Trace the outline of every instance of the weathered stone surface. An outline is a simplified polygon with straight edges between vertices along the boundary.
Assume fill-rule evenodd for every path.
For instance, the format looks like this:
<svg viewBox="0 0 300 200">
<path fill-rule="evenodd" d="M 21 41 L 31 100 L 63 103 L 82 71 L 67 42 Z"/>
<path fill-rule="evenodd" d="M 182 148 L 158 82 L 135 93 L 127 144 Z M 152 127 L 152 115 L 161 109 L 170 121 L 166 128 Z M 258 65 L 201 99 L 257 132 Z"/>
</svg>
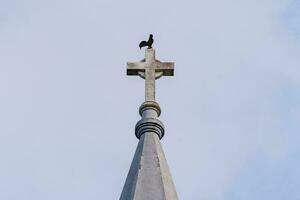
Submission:
<svg viewBox="0 0 300 200">
<path fill-rule="evenodd" d="M 178 199 L 174 184 L 173 183 L 165 157 L 164 153 L 161 146 L 159 138 L 157 134 L 149 132 L 142 135 L 141 137 L 134 156 L 124 187 L 121 195 L 120 200 L 176 200 Z"/>
</svg>

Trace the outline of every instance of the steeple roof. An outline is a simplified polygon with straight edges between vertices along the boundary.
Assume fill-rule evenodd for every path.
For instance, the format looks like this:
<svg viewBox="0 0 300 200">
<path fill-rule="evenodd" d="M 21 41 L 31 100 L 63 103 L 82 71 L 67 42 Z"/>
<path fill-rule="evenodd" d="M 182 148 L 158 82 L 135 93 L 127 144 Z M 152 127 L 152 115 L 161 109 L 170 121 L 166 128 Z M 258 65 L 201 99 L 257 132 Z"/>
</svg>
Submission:
<svg viewBox="0 0 300 200">
<path fill-rule="evenodd" d="M 120 200 L 174 200 L 178 199 L 177 195 L 168 166 L 158 135 L 150 132 L 151 133 L 144 133 L 140 138 L 129 172 L 121 195 Z"/>
</svg>

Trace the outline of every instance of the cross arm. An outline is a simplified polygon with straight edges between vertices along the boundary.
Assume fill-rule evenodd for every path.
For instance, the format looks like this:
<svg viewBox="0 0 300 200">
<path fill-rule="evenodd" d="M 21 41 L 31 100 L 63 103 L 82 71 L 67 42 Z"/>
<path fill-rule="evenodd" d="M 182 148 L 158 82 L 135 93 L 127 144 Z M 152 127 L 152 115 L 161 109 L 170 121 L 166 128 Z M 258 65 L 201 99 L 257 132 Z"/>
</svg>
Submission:
<svg viewBox="0 0 300 200">
<path fill-rule="evenodd" d="M 138 72 L 145 72 L 145 63 L 141 62 L 127 62 L 127 75 L 138 75 Z"/>
<path fill-rule="evenodd" d="M 166 76 L 173 76 L 174 74 L 174 62 L 160 62 L 158 61 L 151 64 L 154 65 L 154 68 L 156 72 L 160 72 L 164 73 L 161 75 Z M 138 75 L 139 72 L 145 72 L 146 64 L 145 62 L 127 62 L 127 75 Z"/>
<path fill-rule="evenodd" d="M 156 65 L 155 71 L 158 72 L 163 72 L 163 76 L 173 76 L 174 74 L 174 62 L 157 62 Z"/>
</svg>

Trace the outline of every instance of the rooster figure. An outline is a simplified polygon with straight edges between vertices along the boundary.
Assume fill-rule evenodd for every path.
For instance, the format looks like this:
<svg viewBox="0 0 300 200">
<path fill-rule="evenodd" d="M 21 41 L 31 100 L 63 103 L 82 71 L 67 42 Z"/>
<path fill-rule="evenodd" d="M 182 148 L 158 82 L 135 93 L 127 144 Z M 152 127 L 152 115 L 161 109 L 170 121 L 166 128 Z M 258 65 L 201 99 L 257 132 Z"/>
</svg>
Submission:
<svg viewBox="0 0 300 200">
<path fill-rule="evenodd" d="M 153 39 L 153 35 L 151 33 L 148 40 L 149 41 L 144 41 L 140 42 L 139 46 L 141 50 L 142 47 L 144 47 L 148 46 L 149 49 L 152 48 L 152 45 L 154 41 Z"/>
</svg>

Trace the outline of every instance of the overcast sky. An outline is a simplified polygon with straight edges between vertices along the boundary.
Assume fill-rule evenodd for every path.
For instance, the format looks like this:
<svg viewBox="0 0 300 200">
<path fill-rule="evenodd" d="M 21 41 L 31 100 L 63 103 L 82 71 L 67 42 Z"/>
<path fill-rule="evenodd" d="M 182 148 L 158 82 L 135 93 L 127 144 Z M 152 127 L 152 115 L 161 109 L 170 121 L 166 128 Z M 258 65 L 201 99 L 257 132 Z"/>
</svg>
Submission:
<svg viewBox="0 0 300 200">
<path fill-rule="evenodd" d="M 138 140 L 134 137 L 134 125 L 140 118 L 138 108 L 144 99 L 144 81 L 138 77 L 126 77 L 126 61 L 140 61 L 144 56 L 144 51 L 139 50 L 138 43 L 153 33 L 157 58 L 163 61 L 175 62 L 175 77 L 162 77 L 157 82 L 157 99 L 162 109 L 161 121 L 165 124 L 166 134 L 162 141 L 166 156 L 180 199 L 185 200 L 300 200 L 300 194 L 300 30 L 300 0 L 233 0 L 163 1 L 69 0 L 8 0 L 0 0 L 0 200 L 80 200 L 119 199 Z"/>
</svg>

